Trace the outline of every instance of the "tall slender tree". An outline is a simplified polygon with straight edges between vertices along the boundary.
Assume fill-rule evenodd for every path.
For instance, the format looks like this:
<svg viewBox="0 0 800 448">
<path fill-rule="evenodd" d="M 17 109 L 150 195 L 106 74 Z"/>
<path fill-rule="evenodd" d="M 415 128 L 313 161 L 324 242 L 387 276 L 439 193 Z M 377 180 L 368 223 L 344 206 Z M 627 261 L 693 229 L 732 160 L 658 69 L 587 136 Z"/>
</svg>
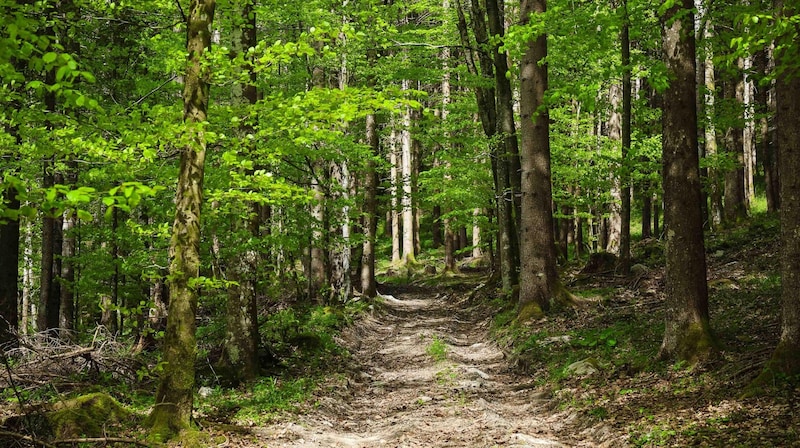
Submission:
<svg viewBox="0 0 800 448">
<path fill-rule="evenodd" d="M 156 394 L 155 405 L 147 420 L 155 437 L 162 440 L 171 438 L 181 431 L 189 428 L 191 423 L 195 382 L 196 326 L 195 322 L 198 299 L 198 280 L 200 265 L 201 213 L 207 140 L 205 131 L 209 98 L 209 73 L 205 55 L 211 45 L 212 29 L 216 0 L 192 0 L 186 16 L 188 61 L 184 78 L 183 102 L 184 108 L 183 116 L 185 127 L 184 145 L 181 149 L 180 162 L 176 192 L 176 209 L 170 245 L 170 297 L 163 349 L 164 367 Z"/>
</svg>

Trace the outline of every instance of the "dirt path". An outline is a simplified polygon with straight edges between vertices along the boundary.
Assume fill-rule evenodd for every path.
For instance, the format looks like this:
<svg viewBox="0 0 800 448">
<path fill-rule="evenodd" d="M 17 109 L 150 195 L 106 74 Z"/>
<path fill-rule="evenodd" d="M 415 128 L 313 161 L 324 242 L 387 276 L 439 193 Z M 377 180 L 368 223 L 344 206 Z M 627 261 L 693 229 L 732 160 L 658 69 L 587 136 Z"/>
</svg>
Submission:
<svg viewBox="0 0 800 448">
<path fill-rule="evenodd" d="M 355 373 L 322 397 L 314 410 L 299 417 L 295 422 L 280 424 L 258 430 L 259 442 L 271 447 L 530 447 L 597 446 L 593 443 L 559 440 L 555 434 L 562 433 L 569 419 L 555 413 L 549 397 L 532 387 L 524 387 L 533 379 L 515 376 L 510 370 L 502 352 L 487 341 L 489 320 L 475 318 L 478 313 L 465 311 L 464 293 L 438 292 L 410 287 L 396 290 L 384 297 L 384 310 L 362 320 L 343 337 L 353 356 Z M 444 343 L 446 359 L 438 361 L 425 350 L 436 340 Z"/>
</svg>

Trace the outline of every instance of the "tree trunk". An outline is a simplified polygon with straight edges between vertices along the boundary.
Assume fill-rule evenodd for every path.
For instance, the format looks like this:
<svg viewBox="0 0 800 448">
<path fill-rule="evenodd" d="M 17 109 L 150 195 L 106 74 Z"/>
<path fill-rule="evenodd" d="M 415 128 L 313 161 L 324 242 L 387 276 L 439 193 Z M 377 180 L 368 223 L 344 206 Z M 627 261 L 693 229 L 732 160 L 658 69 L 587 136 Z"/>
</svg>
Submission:
<svg viewBox="0 0 800 448">
<path fill-rule="evenodd" d="M 645 189 L 642 198 L 642 205 L 641 232 L 643 240 L 653 237 L 652 228 L 652 215 L 653 207 L 652 194 L 649 190 Z"/>
<path fill-rule="evenodd" d="M 192 0 L 189 7 L 187 21 L 187 40 L 188 62 L 185 75 L 183 96 L 185 131 L 188 135 L 188 144 L 182 148 L 176 193 L 176 211 L 170 244 L 170 297 L 163 355 L 164 367 L 156 393 L 155 405 L 148 418 L 148 423 L 157 439 L 168 440 L 181 431 L 190 427 L 192 415 L 195 380 L 194 368 L 196 353 L 195 321 L 198 298 L 198 287 L 192 283 L 198 279 L 200 264 L 201 211 L 206 141 L 203 124 L 206 120 L 209 97 L 209 84 L 203 68 L 204 54 L 210 46 L 215 5 L 215 0 Z"/>
<path fill-rule="evenodd" d="M 747 211 L 745 193 L 744 140 L 744 118 L 743 114 L 744 82 L 743 75 L 740 70 L 736 70 L 734 79 L 726 80 L 723 88 L 725 97 L 736 104 L 736 115 L 733 125 L 726 130 L 726 141 L 728 149 L 736 165 L 725 173 L 724 200 L 724 217 L 727 225 L 734 225 L 747 217 Z M 738 68 L 741 68 L 741 60 L 739 60 Z"/>
<path fill-rule="evenodd" d="M 543 62 L 547 55 L 547 42 L 545 33 L 531 38 L 520 63 L 520 89 L 522 192 L 522 210 L 520 236 L 520 257 L 521 261 L 520 278 L 519 315 L 522 321 L 537 316 L 548 310 L 556 288 L 557 276 L 553 223 L 549 134 L 549 113 L 544 104 L 544 94 L 548 86 L 547 64 Z M 546 0 L 521 0 L 521 24 L 526 25 L 533 14 L 544 14 L 546 10 Z"/>
<path fill-rule="evenodd" d="M 499 45 L 505 34 L 504 18 L 503 11 L 500 7 L 498 0 L 486 0 L 486 7 L 488 19 L 488 29 L 495 43 L 491 48 L 494 60 L 494 75 L 496 87 L 497 121 L 498 130 L 502 136 L 502 143 L 499 147 L 498 158 L 500 162 L 497 167 L 500 173 L 499 179 L 503 184 L 502 204 L 508 237 L 508 258 L 511 284 L 516 284 L 518 280 L 516 275 L 519 265 L 518 216 L 514 216 L 522 211 L 518 199 L 520 190 L 519 153 L 519 148 L 514 117 L 513 96 L 511 81 L 507 75 L 509 71 L 507 53 L 500 50 Z"/>
<path fill-rule="evenodd" d="M 415 263 L 414 242 L 414 213 L 412 199 L 412 161 L 411 112 L 410 108 L 406 106 L 402 114 L 401 147 L 400 157 L 402 192 L 401 200 L 402 228 L 402 255 L 403 263 L 410 264 Z M 409 81 L 402 80 L 403 90 L 409 90 Z"/>
<path fill-rule="evenodd" d="M 622 212 L 621 208 L 622 198 L 621 174 L 622 168 L 621 166 L 616 173 L 611 173 L 612 181 L 610 195 L 612 199 L 610 206 L 607 228 L 607 237 L 604 247 L 605 251 L 619 255 L 620 253 L 620 241 L 622 230 Z M 613 83 L 609 89 L 609 100 L 611 108 L 607 125 L 609 139 L 613 142 L 619 142 L 621 149 L 622 135 L 622 112 L 620 106 L 622 93 L 620 84 Z"/>
<path fill-rule="evenodd" d="M 59 322 L 59 338 L 68 342 L 74 339 L 75 321 L 75 295 L 74 290 L 75 276 L 74 265 L 77 246 L 74 233 L 77 222 L 76 210 L 66 210 L 62 217 L 62 244 L 60 256 L 61 260 L 60 279 Z M 65 177 L 66 185 L 76 186 L 78 176 L 76 162 L 70 159 L 67 163 L 67 173 Z"/>
<path fill-rule="evenodd" d="M 57 220 L 51 215 L 56 212 L 53 210 L 45 210 L 42 221 L 41 252 L 40 285 L 40 296 L 37 321 L 37 331 L 45 331 L 58 328 L 59 306 L 60 297 L 55 292 L 55 252 L 56 226 Z M 45 159 L 43 182 L 43 189 L 52 188 L 55 184 L 55 179 L 53 174 L 54 164 L 53 156 Z"/>
<path fill-rule="evenodd" d="M 770 113 L 773 109 L 770 105 L 769 87 L 757 84 L 754 99 L 757 118 L 756 131 L 758 135 L 757 158 L 761 161 L 764 174 L 765 192 L 767 203 L 767 211 L 772 212 L 779 210 L 780 198 L 780 185 L 778 177 L 778 166 L 776 152 L 776 145 L 771 141 L 770 128 Z M 755 59 L 756 70 L 759 76 L 766 77 L 769 73 L 769 66 L 770 52 L 765 50 L 757 52 Z"/>
<path fill-rule="evenodd" d="M 364 192 L 365 196 L 363 209 L 364 219 L 364 237 L 360 277 L 362 294 L 371 298 L 377 295 L 377 287 L 375 275 L 377 219 L 377 197 L 378 179 L 375 160 L 379 153 L 379 141 L 375 114 L 369 114 L 366 118 L 366 139 L 373 156 L 367 162 L 365 177 Z"/>
<path fill-rule="evenodd" d="M 392 248 L 392 263 L 397 265 L 401 260 L 401 253 L 402 249 L 400 217 L 401 197 L 400 191 L 401 187 L 399 171 L 400 159 L 398 152 L 398 137 L 396 129 L 394 129 L 394 119 L 392 122 L 392 130 L 390 136 L 390 152 L 389 156 L 390 162 L 390 176 L 391 184 L 390 188 L 391 210 L 390 214 L 391 224 Z"/>
<path fill-rule="evenodd" d="M 15 219 L 8 219 L 0 225 L 0 351 L 9 348 L 6 344 L 15 339 L 15 335 L 19 321 L 18 310 L 18 280 L 20 245 L 20 231 L 19 218 Z M 7 185 L 3 193 L 4 207 L 11 211 L 19 210 L 20 204 L 18 197 L 18 192 L 14 186 Z M 3 182 L 8 182 L 8 179 L 3 179 Z"/>
<path fill-rule="evenodd" d="M 257 293 L 259 262 L 259 254 L 251 244 L 244 244 L 244 248 L 227 263 L 230 267 L 227 274 L 236 284 L 229 287 L 225 318 L 225 340 L 221 362 L 223 368 L 221 370 L 229 384 L 233 386 L 254 381 L 259 374 L 258 347 L 259 343 Z M 256 26 L 256 14 L 253 0 L 242 0 L 235 5 L 245 20 L 233 30 L 233 51 L 239 54 L 245 54 L 257 45 Z M 247 205 L 249 216 L 232 225 L 246 229 L 247 239 L 259 240 L 260 233 L 261 206 L 255 202 Z M 234 97 L 240 105 L 251 106 L 257 102 L 256 75 L 250 68 L 251 64 L 245 63 L 243 70 L 249 72 L 248 81 L 240 85 L 241 93 L 234 92 Z M 240 130 L 241 137 L 248 152 L 255 153 L 256 148 L 247 141 L 245 135 L 254 133 L 251 125 L 244 124 Z M 251 58 L 245 57 L 246 61 Z"/>
<path fill-rule="evenodd" d="M 622 4 L 623 12 L 623 20 L 620 39 L 621 43 L 621 60 L 623 67 L 622 92 L 622 110 L 621 137 L 622 141 L 621 154 L 622 171 L 620 177 L 621 195 L 620 214 L 619 265 L 621 273 L 626 275 L 630 272 L 631 258 L 630 246 L 631 242 L 630 226 L 631 216 L 631 200 L 630 167 L 629 154 L 631 146 L 632 127 L 632 92 L 630 50 L 630 40 L 629 33 L 630 23 L 627 0 L 623 0 Z"/>
<path fill-rule="evenodd" d="M 483 253 L 481 235 L 481 229 L 479 223 L 479 219 L 482 213 L 482 210 L 476 207 L 473 211 L 472 240 L 472 257 L 478 259 L 483 257 Z"/>
<path fill-rule="evenodd" d="M 705 90 L 704 101 L 705 122 L 704 135 L 704 150 L 706 157 L 715 157 L 718 152 L 716 130 L 714 122 L 715 96 L 716 85 L 715 81 L 713 55 L 711 46 L 712 30 L 711 21 L 706 18 L 703 33 L 703 41 L 706 47 L 704 53 L 704 63 L 703 77 Z M 722 195 L 723 187 L 720 182 L 718 170 L 709 167 L 708 172 L 709 196 L 708 217 L 711 229 L 717 229 L 723 221 L 723 208 Z"/>
<path fill-rule="evenodd" d="M 781 288 L 782 310 L 781 333 L 778 344 L 763 373 L 755 382 L 768 385 L 778 378 L 791 379 L 800 373 L 800 113 L 800 73 L 796 65 L 797 43 L 790 32 L 776 43 L 776 48 L 785 48 L 776 51 L 775 57 L 778 74 L 775 88 L 776 98 L 776 118 L 777 142 L 781 175 L 780 189 L 781 251 Z M 776 1 L 776 9 L 784 21 L 798 13 L 798 8 L 792 3 L 784 9 L 782 1 Z"/>
<path fill-rule="evenodd" d="M 663 51 L 671 82 L 664 94 L 663 117 L 663 174 L 666 239 L 666 278 L 665 282 L 666 302 L 666 325 L 660 356 L 665 359 L 674 359 L 695 362 L 709 357 L 713 353 L 714 343 L 709 327 L 708 298 L 702 217 L 697 132 L 694 21 L 692 0 L 679 0 L 662 18 Z"/>
<path fill-rule="evenodd" d="M 62 264 L 61 262 L 60 280 L 61 284 L 59 310 L 59 338 L 66 341 L 70 341 L 74 339 L 75 321 L 75 300 L 74 285 L 75 281 L 74 260 L 76 253 L 76 238 L 74 233 L 77 222 L 77 217 L 74 210 L 66 210 L 62 219 L 62 227 L 63 241 L 61 254 Z"/>
</svg>

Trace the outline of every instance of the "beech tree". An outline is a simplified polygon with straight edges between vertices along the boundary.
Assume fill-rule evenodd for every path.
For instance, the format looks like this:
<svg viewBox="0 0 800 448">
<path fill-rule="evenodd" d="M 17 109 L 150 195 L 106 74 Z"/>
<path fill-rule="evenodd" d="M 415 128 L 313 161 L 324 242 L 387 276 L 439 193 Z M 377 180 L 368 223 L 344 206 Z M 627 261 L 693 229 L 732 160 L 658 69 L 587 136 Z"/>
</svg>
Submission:
<svg viewBox="0 0 800 448">
<path fill-rule="evenodd" d="M 522 213 L 520 226 L 520 274 L 519 313 L 522 320 L 539 315 L 548 310 L 557 286 L 556 260 L 553 223 L 549 134 L 549 114 L 544 101 L 544 95 L 548 85 L 547 65 L 544 61 L 547 56 L 547 36 L 539 29 L 529 41 L 520 65 L 520 94 L 521 140 L 520 151 L 522 175 Z M 546 9 L 546 0 L 523 0 L 521 4 L 521 24 L 525 25 L 540 20 Z"/>
<path fill-rule="evenodd" d="M 660 357 L 694 362 L 710 357 L 715 347 L 709 324 L 708 297 L 702 215 L 697 130 L 694 16 L 691 12 L 694 6 L 692 0 L 681 0 L 666 9 L 662 15 L 663 54 L 670 83 L 663 95 L 663 172 L 666 242 L 666 276 L 665 283 L 666 305 L 666 327 Z"/>
<path fill-rule="evenodd" d="M 170 297 L 163 351 L 164 368 L 156 395 L 155 406 L 147 419 L 157 438 L 167 439 L 190 427 L 192 415 L 195 380 L 196 325 L 195 321 L 198 299 L 200 262 L 201 212 L 203 201 L 203 182 L 207 144 L 206 127 L 209 98 L 208 69 L 205 65 L 205 56 L 211 44 L 213 19 L 216 5 L 215 0 L 192 0 L 186 16 L 188 61 L 185 74 L 183 95 L 185 132 L 181 139 L 180 163 L 176 193 L 176 209 L 170 245 Z"/>
</svg>

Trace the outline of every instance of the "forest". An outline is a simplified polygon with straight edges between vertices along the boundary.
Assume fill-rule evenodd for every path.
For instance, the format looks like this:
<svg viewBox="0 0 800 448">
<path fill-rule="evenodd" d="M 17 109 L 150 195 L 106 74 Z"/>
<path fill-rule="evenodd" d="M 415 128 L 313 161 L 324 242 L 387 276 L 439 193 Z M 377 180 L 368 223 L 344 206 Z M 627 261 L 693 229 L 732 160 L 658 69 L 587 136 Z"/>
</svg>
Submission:
<svg viewBox="0 0 800 448">
<path fill-rule="evenodd" d="M 177 446 L 795 446 L 800 443 L 795 408 L 800 369 L 800 8 L 794 1 L 628 0 L 336 0 L 0 0 L 0 371 L 0 446 Z"/>
</svg>

